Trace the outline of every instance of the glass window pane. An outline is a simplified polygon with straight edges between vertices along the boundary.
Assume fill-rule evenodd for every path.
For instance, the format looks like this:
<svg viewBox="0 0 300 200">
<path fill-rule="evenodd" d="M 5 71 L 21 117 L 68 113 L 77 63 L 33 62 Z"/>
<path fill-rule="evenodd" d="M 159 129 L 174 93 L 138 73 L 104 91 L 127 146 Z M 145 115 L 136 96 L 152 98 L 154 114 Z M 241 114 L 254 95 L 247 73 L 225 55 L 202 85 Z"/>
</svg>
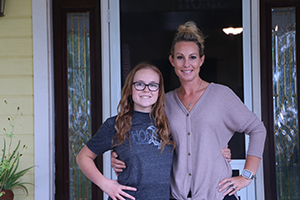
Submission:
<svg viewBox="0 0 300 200">
<path fill-rule="evenodd" d="M 89 24 L 89 13 L 67 13 L 67 51 L 68 59 L 67 57 L 68 71 L 68 82 L 69 126 L 69 170 L 70 200 L 91 200 L 91 183 L 80 170 L 76 163 L 76 156 L 84 145 L 91 137 L 91 110 L 90 77 L 90 47 Z"/>
<path fill-rule="evenodd" d="M 296 34 L 295 11 L 294 7 L 288 8 L 272 8 L 272 57 L 273 79 L 273 92 L 274 126 L 274 139 L 276 168 L 277 190 L 277 196 L 279 200 L 283 199 L 299 199 L 300 195 L 300 179 L 299 156 L 299 136 L 298 113 L 297 80 L 296 49 Z"/>
</svg>

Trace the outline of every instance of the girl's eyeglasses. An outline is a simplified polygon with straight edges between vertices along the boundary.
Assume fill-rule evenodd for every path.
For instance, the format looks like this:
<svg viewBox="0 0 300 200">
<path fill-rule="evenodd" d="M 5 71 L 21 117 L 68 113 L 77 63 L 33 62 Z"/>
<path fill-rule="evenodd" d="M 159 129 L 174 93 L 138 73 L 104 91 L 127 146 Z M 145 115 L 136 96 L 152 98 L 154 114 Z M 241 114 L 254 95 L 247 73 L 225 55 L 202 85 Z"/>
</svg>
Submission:
<svg viewBox="0 0 300 200">
<path fill-rule="evenodd" d="M 151 83 L 147 84 L 140 82 L 134 82 L 133 84 L 135 89 L 139 91 L 143 91 L 146 87 L 147 86 L 149 90 L 150 91 L 154 92 L 158 90 L 160 86 L 160 84 L 158 83 Z"/>
</svg>

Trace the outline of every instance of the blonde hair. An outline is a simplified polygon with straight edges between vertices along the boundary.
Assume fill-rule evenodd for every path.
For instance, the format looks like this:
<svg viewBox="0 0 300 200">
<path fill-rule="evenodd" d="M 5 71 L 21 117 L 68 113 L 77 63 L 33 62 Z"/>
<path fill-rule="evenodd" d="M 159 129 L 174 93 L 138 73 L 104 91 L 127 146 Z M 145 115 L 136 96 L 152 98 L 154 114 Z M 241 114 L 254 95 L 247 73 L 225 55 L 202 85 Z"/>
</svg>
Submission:
<svg viewBox="0 0 300 200">
<path fill-rule="evenodd" d="M 136 72 L 142 69 L 151 69 L 156 72 L 159 77 L 159 82 L 160 86 L 157 101 L 152 105 L 151 114 L 150 112 L 151 117 L 155 120 L 155 125 L 157 129 L 156 133 L 157 133 L 161 141 L 161 150 L 162 152 L 166 144 L 167 145 L 172 144 L 175 148 L 175 144 L 171 138 L 169 123 L 165 113 L 165 109 L 164 104 L 165 100 L 164 83 L 162 74 L 158 68 L 146 62 L 140 62 L 135 68 L 131 70 L 127 77 L 124 85 L 122 89 L 121 99 L 118 106 L 118 114 L 116 119 L 115 128 L 118 132 L 114 138 L 116 138 L 118 143 L 112 146 L 116 146 L 124 143 L 126 136 L 128 140 L 129 132 L 130 128 L 131 130 L 132 124 L 132 114 L 134 110 L 134 103 L 132 99 L 132 85 Z"/>
<path fill-rule="evenodd" d="M 199 54 L 201 58 L 204 54 L 204 36 L 200 29 L 196 26 L 196 23 L 192 21 L 189 21 L 184 24 L 185 25 L 180 25 L 176 34 L 173 40 L 173 41 L 170 52 L 173 58 L 174 54 L 174 48 L 176 43 L 179 42 L 183 41 L 188 42 L 195 42 L 197 45 L 199 50 Z"/>
</svg>

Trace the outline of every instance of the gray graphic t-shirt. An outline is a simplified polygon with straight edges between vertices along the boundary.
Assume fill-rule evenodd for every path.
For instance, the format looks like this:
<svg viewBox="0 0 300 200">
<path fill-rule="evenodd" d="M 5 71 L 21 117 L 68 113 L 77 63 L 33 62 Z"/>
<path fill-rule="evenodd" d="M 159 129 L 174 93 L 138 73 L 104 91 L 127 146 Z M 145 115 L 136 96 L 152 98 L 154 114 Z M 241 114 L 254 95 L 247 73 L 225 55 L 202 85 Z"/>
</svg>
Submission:
<svg viewBox="0 0 300 200">
<path fill-rule="evenodd" d="M 137 191 L 125 191 L 139 200 L 155 199 L 158 200 L 169 199 L 170 191 L 170 177 L 173 155 L 172 151 L 173 147 L 172 145 L 167 145 L 162 153 L 160 147 L 160 141 L 158 137 L 155 133 L 156 129 L 154 125 L 154 121 L 150 119 L 149 113 L 143 113 L 135 111 L 134 110 L 132 118 L 132 127 L 129 133 L 130 144 L 126 138 L 123 144 L 112 148 L 112 139 L 116 133 L 114 126 L 115 124 L 116 116 L 107 119 L 99 129 L 93 138 L 87 142 L 87 147 L 97 155 L 102 155 L 105 151 L 113 149 L 119 155 L 119 159 L 125 162 L 126 166 L 122 173 L 119 173 L 118 182 L 122 185 L 131 186 L 137 188 Z"/>
</svg>

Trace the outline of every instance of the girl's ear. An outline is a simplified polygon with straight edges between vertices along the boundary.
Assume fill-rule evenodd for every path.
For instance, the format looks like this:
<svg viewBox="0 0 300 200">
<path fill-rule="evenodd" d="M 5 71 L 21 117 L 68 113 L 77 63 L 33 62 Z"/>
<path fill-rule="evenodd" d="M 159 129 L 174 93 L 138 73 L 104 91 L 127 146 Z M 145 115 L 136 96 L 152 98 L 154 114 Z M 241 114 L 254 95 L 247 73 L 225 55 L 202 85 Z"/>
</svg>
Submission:
<svg viewBox="0 0 300 200">
<path fill-rule="evenodd" d="M 174 63 L 172 55 L 169 55 L 169 60 L 172 66 L 174 67 Z"/>
</svg>

